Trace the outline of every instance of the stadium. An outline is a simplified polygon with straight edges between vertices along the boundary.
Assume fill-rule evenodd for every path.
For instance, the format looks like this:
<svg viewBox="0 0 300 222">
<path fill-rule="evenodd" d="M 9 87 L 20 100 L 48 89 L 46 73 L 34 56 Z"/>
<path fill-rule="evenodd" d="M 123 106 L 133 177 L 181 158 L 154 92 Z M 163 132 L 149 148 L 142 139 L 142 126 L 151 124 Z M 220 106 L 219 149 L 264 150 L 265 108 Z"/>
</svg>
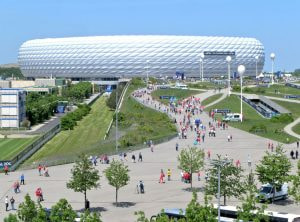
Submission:
<svg viewBox="0 0 300 222">
<path fill-rule="evenodd" d="M 254 38 L 232 37 L 181 36 L 125 36 L 103 36 L 83 37 L 53 38 L 29 40 L 22 44 L 19 50 L 18 61 L 22 72 L 24 76 L 32 78 L 41 78 L 57 77 L 87 80 L 98 80 L 108 78 L 128 78 L 136 76 L 146 76 L 147 71 L 150 76 L 174 76 L 176 72 L 184 73 L 185 77 L 199 78 L 200 68 L 200 54 L 204 53 L 203 66 L 203 72 L 205 78 L 227 75 L 228 71 L 228 66 L 226 60 L 226 56 L 231 56 L 231 72 L 233 76 L 236 72 L 238 65 L 243 64 L 246 68 L 245 76 L 254 76 L 262 71 L 265 57 L 263 44 Z"/>
</svg>

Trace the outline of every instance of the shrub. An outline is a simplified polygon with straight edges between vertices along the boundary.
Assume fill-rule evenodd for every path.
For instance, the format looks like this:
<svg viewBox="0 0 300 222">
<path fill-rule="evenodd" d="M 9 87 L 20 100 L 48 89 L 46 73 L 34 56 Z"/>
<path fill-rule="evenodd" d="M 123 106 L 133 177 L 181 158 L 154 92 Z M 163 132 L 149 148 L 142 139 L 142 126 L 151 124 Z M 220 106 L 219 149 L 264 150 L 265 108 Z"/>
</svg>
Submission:
<svg viewBox="0 0 300 222">
<path fill-rule="evenodd" d="M 249 130 L 249 132 L 254 133 L 263 132 L 261 133 L 265 133 L 267 132 L 267 128 L 264 124 L 260 124 L 258 125 L 253 125 Z"/>
<path fill-rule="evenodd" d="M 82 105 L 79 105 L 77 109 L 74 111 L 65 115 L 65 116 L 61 118 L 61 128 L 64 130 L 71 130 L 77 125 L 77 121 L 79 121 L 90 112 L 91 108 L 87 105 L 86 104 Z"/>
<path fill-rule="evenodd" d="M 271 119 L 271 122 L 288 123 L 290 123 L 294 121 L 293 117 L 289 114 L 281 114 L 277 116 L 273 116 Z"/>
</svg>

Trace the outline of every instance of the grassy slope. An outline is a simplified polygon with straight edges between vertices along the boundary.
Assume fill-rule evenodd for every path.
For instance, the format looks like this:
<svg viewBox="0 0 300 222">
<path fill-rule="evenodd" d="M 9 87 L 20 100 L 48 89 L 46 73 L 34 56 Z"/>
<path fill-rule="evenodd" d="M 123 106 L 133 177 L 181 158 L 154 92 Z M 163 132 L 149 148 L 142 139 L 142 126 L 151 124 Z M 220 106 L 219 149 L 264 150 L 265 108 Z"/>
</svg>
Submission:
<svg viewBox="0 0 300 222">
<path fill-rule="evenodd" d="M 294 131 L 294 132 L 300 135 L 300 123 L 296 125 L 291 129 Z"/>
<path fill-rule="evenodd" d="M 111 120 L 113 115 L 113 111 L 109 110 L 105 103 L 106 98 L 101 97 L 92 105 L 92 109 L 90 113 L 79 122 L 77 126 L 73 130 L 69 131 L 62 131 L 58 134 L 44 146 L 27 161 L 28 163 L 46 158 L 59 156 L 59 157 L 70 154 L 73 154 L 77 152 L 82 152 L 86 149 L 99 141 L 103 139 L 106 130 Z"/>
<path fill-rule="evenodd" d="M 25 148 L 37 138 L 35 137 L 31 138 L 15 138 L 0 139 L 0 160 L 10 160 Z"/>
<path fill-rule="evenodd" d="M 292 88 L 294 87 L 288 87 L 288 86 L 273 84 L 275 85 L 271 85 L 268 89 L 268 87 L 260 87 L 260 88 L 265 90 L 265 93 L 258 92 L 256 87 L 252 88 L 251 87 L 252 92 L 246 92 L 245 90 L 245 93 L 251 93 L 249 94 L 255 93 L 253 94 L 258 94 L 266 96 L 270 96 L 284 98 L 285 95 L 300 95 L 300 89 Z M 279 92 L 280 93 L 275 94 L 275 90 L 278 90 Z"/>
<path fill-rule="evenodd" d="M 148 140 L 157 140 L 169 136 L 176 134 L 176 127 L 166 114 L 162 113 L 146 107 L 142 105 L 130 97 L 131 93 L 138 88 L 138 85 L 130 85 L 128 90 L 124 98 L 123 104 L 121 110 L 126 116 L 126 120 L 121 126 L 125 134 L 121 140 L 125 138 L 127 142 L 128 141 L 132 141 L 133 145 L 140 144 Z M 122 141 L 121 144 L 122 147 Z"/>
<path fill-rule="evenodd" d="M 201 93 L 201 92 L 195 90 L 191 90 L 175 89 L 159 89 L 152 92 L 153 99 L 154 98 L 159 101 L 165 104 L 167 104 L 169 103 L 169 99 L 160 99 L 160 96 L 174 96 L 179 100 L 186 98 L 193 95 Z"/>
<path fill-rule="evenodd" d="M 212 82 L 199 82 L 195 83 L 188 83 L 188 87 L 192 88 L 201 89 L 213 89 L 221 87 L 222 88 L 225 86 L 223 85 L 219 85 Z"/>
<path fill-rule="evenodd" d="M 204 100 L 203 100 L 201 104 L 204 106 L 208 105 L 209 104 L 220 98 L 221 98 L 222 94 L 220 93 L 221 94 L 216 94 L 207 98 Z"/>
<path fill-rule="evenodd" d="M 244 103 L 243 108 L 244 115 L 245 119 L 242 123 L 238 122 L 230 122 L 231 127 L 232 126 L 243 130 L 249 132 L 249 130 L 252 126 L 257 125 L 264 124 L 267 128 L 267 133 L 258 133 L 255 135 L 259 135 L 268 138 L 276 140 L 280 142 L 286 142 L 286 138 L 289 138 L 289 142 L 295 142 L 296 140 L 297 139 L 283 132 L 279 133 L 277 133 L 273 132 L 277 129 L 283 129 L 285 125 L 286 124 L 272 122 L 268 119 L 264 118 L 261 116 L 251 107 L 248 104 Z M 211 109 L 223 109 L 227 108 L 231 110 L 231 112 L 235 112 L 239 113 L 240 111 L 240 100 L 237 96 L 233 95 L 229 96 L 231 97 L 228 97 L 220 102 L 221 103 L 216 104 L 211 107 L 208 108 Z"/>
</svg>

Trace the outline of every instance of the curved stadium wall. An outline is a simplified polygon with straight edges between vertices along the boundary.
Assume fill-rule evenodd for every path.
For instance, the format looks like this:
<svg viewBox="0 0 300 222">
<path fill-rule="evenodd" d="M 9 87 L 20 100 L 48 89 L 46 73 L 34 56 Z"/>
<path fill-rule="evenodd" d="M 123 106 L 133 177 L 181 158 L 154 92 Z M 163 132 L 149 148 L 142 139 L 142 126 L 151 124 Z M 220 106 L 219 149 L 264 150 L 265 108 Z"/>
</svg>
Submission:
<svg viewBox="0 0 300 222">
<path fill-rule="evenodd" d="M 204 77 L 209 77 L 227 75 L 228 71 L 227 63 L 225 59 L 228 54 L 232 57 L 231 66 L 231 71 L 232 75 L 237 69 L 237 66 L 241 64 L 245 65 L 246 69 L 245 75 L 251 76 L 255 76 L 256 72 L 256 61 L 255 57 L 258 56 L 257 67 L 259 74 L 262 70 L 264 65 L 264 48 L 260 41 L 253 38 L 229 37 L 182 36 L 96 36 L 90 37 L 52 38 L 31 40 L 22 44 L 19 50 L 18 61 L 24 76 L 33 78 L 42 77 L 93 78 L 127 77 L 138 76 L 145 76 L 148 68 L 149 76 L 173 76 L 176 71 L 184 72 L 187 77 L 199 77 L 200 69 L 200 53 L 205 53 L 204 64 Z"/>
</svg>

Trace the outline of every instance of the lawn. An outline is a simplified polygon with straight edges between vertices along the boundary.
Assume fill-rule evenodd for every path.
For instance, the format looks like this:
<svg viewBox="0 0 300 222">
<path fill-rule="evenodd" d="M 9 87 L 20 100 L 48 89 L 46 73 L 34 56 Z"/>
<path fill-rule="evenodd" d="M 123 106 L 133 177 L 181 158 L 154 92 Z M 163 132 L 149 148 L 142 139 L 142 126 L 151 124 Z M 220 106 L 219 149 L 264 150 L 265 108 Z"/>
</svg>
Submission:
<svg viewBox="0 0 300 222">
<path fill-rule="evenodd" d="M 256 94 L 268 96 L 284 98 L 285 95 L 300 95 L 300 89 L 295 88 L 283 85 L 274 84 L 269 87 L 261 87 L 245 88 L 243 92 L 246 93 L 252 94 Z"/>
<path fill-rule="evenodd" d="M 38 137 L 34 137 L 32 138 L 14 138 L 0 139 L 0 160 L 10 160 L 14 157 L 24 149 L 36 139 Z"/>
<path fill-rule="evenodd" d="M 135 81 L 134 83 L 130 85 L 128 90 L 124 98 L 124 101 L 121 108 L 120 116 L 124 116 L 120 122 L 120 125 L 123 136 L 119 139 L 120 146 L 123 148 L 140 144 L 150 140 L 155 141 L 177 134 L 176 128 L 172 120 L 165 114 L 144 106 L 142 105 L 130 96 L 133 91 L 143 86 L 142 82 Z M 177 97 L 179 94 L 181 99 L 183 95 L 190 96 L 191 94 L 190 90 L 170 89 L 165 90 L 158 90 L 164 92 L 174 92 Z M 159 93 L 155 95 L 159 96 Z M 198 93 L 197 91 L 194 92 Z"/>
<path fill-rule="evenodd" d="M 300 135 L 300 123 L 299 123 L 293 127 L 292 130 L 296 133 Z"/>
<path fill-rule="evenodd" d="M 216 94 L 207 98 L 204 100 L 203 100 L 201 104 L 204 106 L 205 106 L 219 99 L 223 95 L 221 92 L 220 94 Z"/>
<path fill-rule="evenodd" d="M 285 108 L 291 112 L 294 119 L 298 118 L 299 116 L 300 118 L 300 104 L 298 103 L 289 102 L 276 100 L 272 100 L 272 101 Z"/>
<path fill-rule="evenodd" d="M 189 97 L 193 95 L 200 94 L 201 92 L 194 90 L 176 89 L 172 89 L 173 88 L 169 89 L 160 89 L 153 91 L 151 95 L 152 95 L 153 98 L 165 104 L 167 104 L 169 103 L 169 99 L 160 99 L 160 96 L 172 96 L 176 97 L 177 100 L 181 100 L 185 98 Z"/>
<path fill-rule="evenodd" d="M 90 107 L 92 108 L 90 114 L 83 118 L 73 130 L 62 131 L 59 133 L 51 140 L 47 143 L 37 152 L 29 159 L 25 162 L 30 164 L 30 163 L 38 161 L 48 160 L 55 159 L 62 159 L 72 155 L 84 152 L 92 147 L 96 144 L 101 140 L 103 140 L 104 135 L 113 116 L 113 112 L 107 107 L 105 102 L 106 98 L 102 96 L 94 102 L 94 104 Z"/>
<path fill-rule="evenodd" d="M 285 143 L 287 142 L 287 137 L 289 143 L 295 142 L 297 139 L 284 132 L 283 129 L 286 124 L 283 123 L 273 122 L 268 119 L 264 118 L 260 115 L 251 107 L 247 104 L 243 102 L 243 106 L 244 122 L 230 122 L 229 124 L 234 127 L 248 132 L 254 126 L 264 125 L 267 129 L 267 132 L 259 132 L 255 134 L 257 135 L 275 140 Z M 226 98 L 218 103 L 208 108 L 209 109 L 230 109 L 233 113 L 235 112 L 240 113 L 240 99 L 236 95 L 232 95 Z M 221 118 L 222 116 L 218 114 L 217 118 Z"/>
<path fill-rule="evenodd" d="M 188 83 L 188 87 L 192 88 L 201 89 L 213 89 L 217 88 L 221 87 L 219 88 L 223 88 L 226 86 L 222 84 L 223 85 L 219 85 L 215 83 L 211 82 L 198 82 L 196 83 Z"/>
</svg>

